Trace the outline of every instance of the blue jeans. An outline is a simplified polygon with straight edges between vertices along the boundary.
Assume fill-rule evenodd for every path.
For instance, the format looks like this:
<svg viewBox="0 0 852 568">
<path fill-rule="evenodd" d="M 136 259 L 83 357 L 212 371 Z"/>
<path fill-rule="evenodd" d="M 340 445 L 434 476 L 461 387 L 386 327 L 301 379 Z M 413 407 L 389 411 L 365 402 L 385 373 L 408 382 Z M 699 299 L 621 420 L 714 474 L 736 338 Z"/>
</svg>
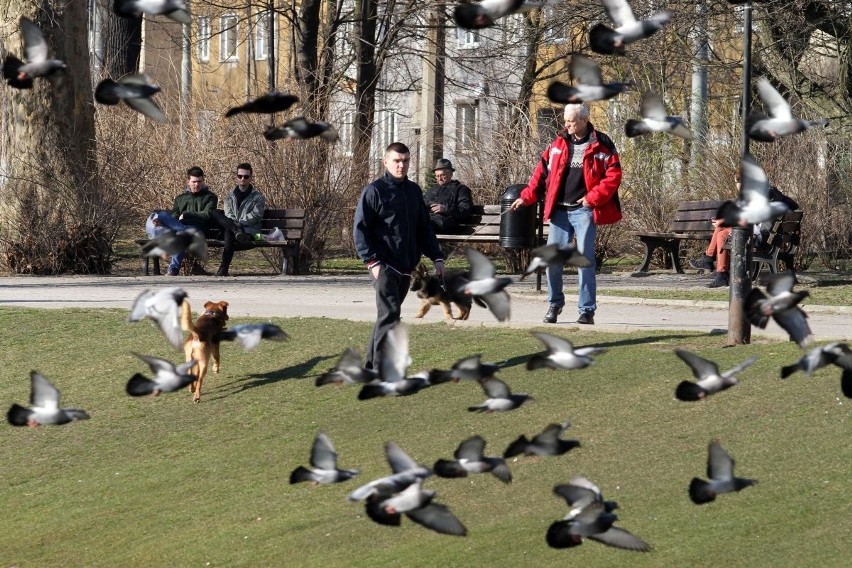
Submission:
<svg viewBox="0 0 852 568">
<path fill-rule="evenodd" d="M 161 226 L 169 230 L 176 232 L 183 231 L 188 227 L 172 216 L 170 212 L 163 210 L 155 211 L 158 220 Z M 168 269 L 171 272 L 178 272 L 184 257 L 186 253 L 181 253 L 172 257 Z M 157 227 L 153 227 L 153 231 L 158 234 Z M 153 235 L 149 231 L 149 237 L 153 238 Z M 149 228 L 146 222 L 146 233 Z"/>
<path fill-rule="evenodd" d="M 578 250 L 592 262 L 588 268 L 578 268 L 578 313 L 594 314 L 596 307 L 595 249 L 596 229 L 593 219 L 593 211 L 589 208 L 582 207 L 572 211 L 554 209 L 551 214 L 548 244 L 567 245 L 576 237 Z M 564 264 L 547 266 L 548 298 L 549 303 L 560 307 L 564 306 L 563 279 Z"/>
</svg>

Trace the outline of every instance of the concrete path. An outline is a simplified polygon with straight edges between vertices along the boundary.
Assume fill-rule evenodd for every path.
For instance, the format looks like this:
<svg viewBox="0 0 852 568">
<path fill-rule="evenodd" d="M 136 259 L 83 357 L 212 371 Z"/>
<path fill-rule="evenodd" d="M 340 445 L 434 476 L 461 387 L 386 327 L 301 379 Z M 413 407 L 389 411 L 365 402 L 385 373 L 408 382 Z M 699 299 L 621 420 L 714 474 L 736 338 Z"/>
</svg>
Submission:
<svg viewBox="0 0 852 568">
<path fill-rule="evenodd" d="M 129 308 L 136 296 L 145 289 L 179 285 L 186 290 L 195 312 L 208 300 L 227 300 L 230 304 L 229 312 L 235 316 L 262 317 L 324 317 L 372 322 L 375 318 L 374 292 L 367 275 L 361 276 L 243 276 L 236 278 L 198 277 L 0 277 L 0 306 L 48 308 Z M 692 330 L 710 333 L 727 333 L 728 321 L 727 302 L 709 301 L 653 300 L 599 295 L 595 330 L 620 332 L 638 330 Z M 467 322 L 455 321 L 452 325 L 509 325 L 515 327 L 544 326 L 542 319 L 547 307 L 544 292 L 536 292 L 532 281 L 514 284 L 509 288 L 512 298 L 511 324 L 500 324 L 485 310 L 475 306 Z M 838 339 L 849 340 L 852 335 L 852 309 L 848 306 L 806 306 L 811 327 L 818 340 Z M 566 308 L 554 329 L 576 326 L 576 295 L 571 295 L 576 289 L 575 277 L 567 276 L 566 281 Z M 420 301 L 411 293 L 403 306 L 403 319 L 408 323 L 418 322 L 413 318 Z M 752 329 L 753 337 L 786 337 L 785 332 L 772 322 L 766 330 Z M 646 279 L 620 280 L 622 289 L 657 287 Z M 677 275 L 664 275 L 661 282 L 700 286 L 703 282 L 686 282 Z M 442 321 L 441 311 L 435 306 L 422 321 L 427 324 Z M 615 280 L 601 275 L 598 287 L 616 287 Z"/>
</svg>

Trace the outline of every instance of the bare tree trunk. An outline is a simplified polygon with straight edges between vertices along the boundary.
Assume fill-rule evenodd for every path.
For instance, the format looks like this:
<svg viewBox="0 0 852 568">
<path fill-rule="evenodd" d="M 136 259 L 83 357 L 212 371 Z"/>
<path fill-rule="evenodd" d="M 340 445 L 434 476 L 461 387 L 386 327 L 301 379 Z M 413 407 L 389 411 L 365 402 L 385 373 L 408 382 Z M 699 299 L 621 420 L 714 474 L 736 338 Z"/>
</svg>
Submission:
<svg viewBox="0 0 852 568">
<path fill-rule="evenodd" d="M 141 48 L 141 37 L 142 18 L 123 18 L 115 14 L 112 8 L 113 4 L 112 0 L 97 0 L 97 7 L 99 14 L 103 59 L 101 66 L 104 76 L 118 78 L 138 71 Z"/>
<path fill-rule="evenodd" d="M 370 174 L 370 157 L 371 141 L 374 124 L 375 96 L 378 79 L 378 71 L 375 59 L 376 29 L 378 0 L 357 0 L 355 13 L 357 19 L 356 58 L 357 70 L 355 94 L 356 118 L 353 130 L 353 156 L 351 168 L 350 183 L 362 185 L 366 182 Z"/>
</svg>

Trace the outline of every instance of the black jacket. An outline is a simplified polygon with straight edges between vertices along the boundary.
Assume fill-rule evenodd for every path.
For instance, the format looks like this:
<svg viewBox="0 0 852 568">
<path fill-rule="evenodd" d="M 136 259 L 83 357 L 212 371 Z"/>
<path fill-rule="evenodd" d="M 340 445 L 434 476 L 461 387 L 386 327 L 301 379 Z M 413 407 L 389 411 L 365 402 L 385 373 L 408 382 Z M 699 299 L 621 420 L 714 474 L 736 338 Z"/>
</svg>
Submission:
<svg viewBox="0 0 852 568">
<path fill-rule="evenodd" d="M 450 217 L 459 222 L 464 222 L 469 218 L 473 205 L 471 191 L 468 187 L 454 178 L 444 185 L 437 184 L 427 191 L 424 197 L 425 205 L 439 204 L 444 205 L 447 209 L 445 213 L 440 213 L 439 215 Z"/>
</svg>

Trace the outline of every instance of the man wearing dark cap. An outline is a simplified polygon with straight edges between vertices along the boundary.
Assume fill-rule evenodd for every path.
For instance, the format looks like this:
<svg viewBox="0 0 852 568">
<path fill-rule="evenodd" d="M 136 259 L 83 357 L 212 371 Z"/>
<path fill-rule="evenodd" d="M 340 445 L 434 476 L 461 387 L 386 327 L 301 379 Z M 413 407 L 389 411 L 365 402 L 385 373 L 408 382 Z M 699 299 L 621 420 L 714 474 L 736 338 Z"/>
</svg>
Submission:
<svg viewBox="0 0 852 568">
<path fill-rule="evenodd" d="M 453 178 L 454 169 L 450 160 L 442 159 L 437 160 L 434 171 L 437 184 L 426 192 L 424 200 L 430 212 L 430 219 L 436 234 L 453 234 L 461 223 L 465 222 L 471 214 L 472 204 L 471 190 L 465 185 Z"/>
</svg>

